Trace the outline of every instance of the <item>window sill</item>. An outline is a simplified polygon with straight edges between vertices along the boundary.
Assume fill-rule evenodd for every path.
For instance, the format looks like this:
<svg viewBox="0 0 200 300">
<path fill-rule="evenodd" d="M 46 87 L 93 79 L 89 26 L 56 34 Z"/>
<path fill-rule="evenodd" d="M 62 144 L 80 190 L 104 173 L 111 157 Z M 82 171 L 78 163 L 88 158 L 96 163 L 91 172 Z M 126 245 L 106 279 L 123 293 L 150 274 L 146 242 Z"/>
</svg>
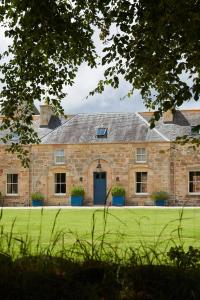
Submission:
<svg viewBox="0 0 200 300">
<path fill-rule="evenodd" d="M 66 193 L 60 194 L 62 193 L 58 194 L 54 194 L 54 196 L 63 197 L 61 196 L 66 196 Z"/>
<path fill-rule="evenodd" d="M 136 196 L 148 196 L 150 194 L 148 193 L 135 193 Z"/>
<path fill-rule="evenodd" d="M 11 196 L 15 197 L 20 195 L 18 194 L 7 194 L 5 195 L 11 197 L 9 196 L 13 197 Z"/>
<path fill-rule="evenodd" d="M 200 192 L 198 193 L 188 193 L 188 196 L 200 196 Z"/>
<path fill-rule="evenodd" d="M 137 161 L 134 163 L 141 164 L 146 164 L 148 162 L 146 161 Z"/>
</svg>

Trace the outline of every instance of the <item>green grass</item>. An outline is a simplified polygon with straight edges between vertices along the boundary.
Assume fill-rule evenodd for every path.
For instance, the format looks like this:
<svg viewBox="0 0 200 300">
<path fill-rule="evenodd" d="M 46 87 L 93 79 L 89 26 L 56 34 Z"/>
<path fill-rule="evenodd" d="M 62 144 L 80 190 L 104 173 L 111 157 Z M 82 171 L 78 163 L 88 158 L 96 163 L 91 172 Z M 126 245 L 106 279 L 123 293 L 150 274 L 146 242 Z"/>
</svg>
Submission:
<svg viewBox="0 0 200 300">
<path fill-rule="evenodd" d="M 200 247 L 200 209 L 185 209 L 181 218 L 182 210 L 180 209 L 125 209 L 109 209 L 107 218 L 106 235 L 106 241 L 111 244 L 119 247 L 125 249 L 129 247 L 134 247 L 141 246 L 141 243 L 147 245 L 156 245 L 158 241 L 160 245 L 165 244 L 170 240 L 170 247 L 174 242 L 178 242 L 181 235 L 181 241 L 185 246 L 192 245 L 196 247 Z M 62 209 L 57 216 L 56 223 L 55 217 L 59 210 L 45 209 L 41 210 L 25 210 L 21 209 L 15 210 L 3 210 L 3 214 L 0 223 L 1 228 L 3 228 L 4 233 L 13 231 L 14 236 L 23 237 L 27 234 L 36 244 L 40 235 L 40 245 L 48 247 L 52 231 L 55 221 L 55 226 L 54 232 L 66 232 L 63 238 L 64 244 L 72 245 L 78 239 L 91 240 L 92 227 L 94 223 L 92 220 L 93 213 L 95 212 L 95 238 L 101 237 L 104 227 L 103 214 L 103 210 L 87 209 Z M 15 219 L 15 223 L 13 229 L 12 228 Z"/>
</svg>

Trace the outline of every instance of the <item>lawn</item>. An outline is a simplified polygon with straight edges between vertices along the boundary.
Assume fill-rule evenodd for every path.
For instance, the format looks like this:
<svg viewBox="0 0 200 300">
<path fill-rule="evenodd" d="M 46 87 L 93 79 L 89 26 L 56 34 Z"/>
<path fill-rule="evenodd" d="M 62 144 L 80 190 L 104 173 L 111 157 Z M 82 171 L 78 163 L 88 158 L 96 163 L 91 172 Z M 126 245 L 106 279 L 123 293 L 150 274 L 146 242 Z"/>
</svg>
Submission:
<svg viewBox="0 0 200 300">
<path fill-rule="evenodd" d="M 109 209 L 107 214 L 106 235 L 106 241 L 114 246 L 118 246 L 123 248 L 140 246 L 141 242 L 150 245 L 154 245 L 159 241 L 160 245 L 172 240 L 178 242 L 180 235 L 182 242 L 186 245 L 200 246 L 200 209 L 184 209 L 182 214 L 182 209 L 157 209 L 152 208 L 144 209 L 136 208 L 122 209 Z M 65 243 L 71 245 L 78 239 L 91 240 L 91 236 L 92 228 L 95 222 L 95 238 L 100 238 L 103 232 L 104 224 L 104 213 L 103 209 L 62 209 L 59 211 L 55 209 L 37 209 L 3 209 L 2 217 L 0 221 L 1 231 L 10 233 L 12 231 L 14 237 L 25 237 L 26 233 L 36 244 L 40 235 L 40 245 L 44 246 L 48 246 L 52 231 L 54 227 L 54 234 L 57 232 L 65 232 L 64 239 Z"/>
</svg>

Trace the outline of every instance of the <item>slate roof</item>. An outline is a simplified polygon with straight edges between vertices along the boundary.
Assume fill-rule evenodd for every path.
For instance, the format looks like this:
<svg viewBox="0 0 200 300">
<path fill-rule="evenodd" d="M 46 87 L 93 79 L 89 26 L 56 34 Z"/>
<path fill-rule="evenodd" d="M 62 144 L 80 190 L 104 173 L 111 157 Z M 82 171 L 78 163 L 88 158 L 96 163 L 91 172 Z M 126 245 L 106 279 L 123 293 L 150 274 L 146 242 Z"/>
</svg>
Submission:
<svg viewBox="0 0 200 300">
<path fill-rule="evenodd" d="M 170 124 L 166 124 L 164 123 L 164 119 L 162 116 L 158 122 L 156 122 L 156 126 L 155 128 L 166 137 L 170 140 L 174 140 L 179 136 L 187 135 L 191 135 L 191 126 L 195 126 L 200 124 L 200 110 L 196 110 L 192 109 L 194 110 L 179 110 L 175 111 L 173 121 L 174 122 Z M 149 121 L 153 113 L 152 114 L 140 113 L 147 121 Z"/>
<path fill-rule="evenodd" d="M 70 144 L 93 143 L 103 143 L 122 142 L 145 141 L 165 141 L 166 139 L 160 134 L 155 130 L 150 130 L 148 123 L 140 116 L 135 113 L 100 113 L 96 114 L 78 114 L 73 117 L 62 125 L 45 136 L 42 140 L 42 144 Z M 95 135 L 98 128 L 107 128 L 107 138 L 99 138 Z"/>
<path fill-rule="evenodd" d="M 145 113 L 103 113 L 77 114 L 77 115 L 59 118 L 55 116 L 52 116 L 47 127 L 40 127 L 40 115 L 34 115 L 33 120 L 33 126 L 38 135 L 41 139 L 41 144 L 73 144 L 102 143 L 148 141 L 166 141 L 175 140 L 176 136 L 191 135 L 191 127 L 200 124 L 200 110 L 183 110 L 181 111 L 176 111 L 174 115 L 174 120 L 172 124 L 165 124 L 163 117 L 156 123 L 155 129 L 151 130 L 148 123 L 153 113 L 143 112 Z M 107 128 L 107 138 L 102 137 L 98 138 L 96 134 L 98 128 Z M 0 131 L 0 137 L 4 137 L 5 133 Z"/>
</svg>

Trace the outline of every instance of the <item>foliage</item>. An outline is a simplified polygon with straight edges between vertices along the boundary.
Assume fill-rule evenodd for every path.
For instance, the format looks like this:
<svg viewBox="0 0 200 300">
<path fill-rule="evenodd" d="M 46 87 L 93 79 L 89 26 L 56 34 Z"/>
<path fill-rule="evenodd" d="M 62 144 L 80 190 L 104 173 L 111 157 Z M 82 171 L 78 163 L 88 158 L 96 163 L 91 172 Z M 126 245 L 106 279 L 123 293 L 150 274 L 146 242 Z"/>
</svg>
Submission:
<svg viewBox="0 0 200 300">
<path fill-rule="evenodd" d="M 154 192 L 151 194 L 151 198 L 153 201 L 160 200 L 168 200 L 169 198 L 169 194 L 167 192 L 163 191 L 158 191 L 160 192 Z"/>
<path fill-rule="evenodd" d="M 102 38 L 106 46 L 103 50 L 105 54 L 102 60 L 103 65 L 107 66 L 105 73 L 105 80 L 100 82 L 96 91 L 103 92 L 105 85 L 109 84 L 118 89 L 120 77 L 122 76 L 133 86 L 129 94 L 130 96 L 135 89 L 139 89 L 146 107 L 150 109 L 158 109 L 154 116 L 157 121 L 162 114 L 162 112 L 179 106 L 192 98 L 198 102 L 200 91 L 200 76 L 199 78 L 200 66 L 199 52 L 200 44 L 199 34 L 200 28 L 200 19 L 199 14 L 200 6 L 200 2 L 195 0 L 187 1 L 183 0 L 177 1 L 176 0 L 166 1 L 156 0 L 146 1 L 113 0 L 104 2 L 104 7 L 100 9 L 103 15 L 104 26 L 102 26 Z M 117 31 L 110 30 L 114 23 Z M 152 119 L 151 125 L 153 128 L 154 124 Z"/>
<path fill-rule="evenodd" d="M 168 253 L 167 254 L 169 258 L 177 267 L 186 268 L 196 268 L 200 266 L 200 250 L 197 248 L 192 247 L 194 246 L 189 246 L 188 251 L 184 250 L 185 249 L 181 246 L 174 246 L 176 247 L 171 247 Z"/>
<path fill-rule="evenodd" d="M 140 90 L 144 102 L 147 108 L 158 109 L 154 116 L 157 121 L 163 112 L 181 105 L 193 97 L 197 102 L 200 91 L 200 80 L 199 76 L 200 64 L 200 56 L 199 52 L 200 44 L 199 34 L 200 30 L 199 1 L 172 0 L 168 1 L 155 0 L 145 1 L 114 0 L 92 1 L 87 0 L 61 1 L 38 0 L 32 1 L 22 0 L 1 0 L 0 5 L 0 24 L 6 27 L 5 35 L 11 39 L 11 44 L 1 56 L 0 79 L 3 86 L 0 96 L 1 111 L 5 116 L 0 130 L 11 130 L 4 138 L 4 142 L 11 140 L 12 134 L 17 134 L 19 138 L 19 143 L 12 143 L 11 148 L 23 157 L 24 153 L 21 145 L 40 142 L 31 125 L 35 99 L 40 100 L 47 94 L 48 102 L 56 113 L 62 113 L 61 100 L 64 96 L 63 85 L 73 85 L 78 68 L 84 61 L 91 67 L 96 67 L 97 59 L 93 38 L 95 27 L 100 30 L 100 38 L 104 44 L 102 64 L 106 66 L 105 79 L 99 82 L 98 86 L 91 94 L 104 91 L 106 84 L 118 89 L 121 76 L 132 85 L 129 97 L 135 89 Z M 155 124 L 152 119 L 151 126 Z"/>
<path fill-rule="evenodd" d="M 113 196 L 125 196 L 125 189 L 121 186 L 116 186 L 118 185 L 114 186 L 113 186 L 111 190 L 112 197 Z"/>
<path fill-rule="evenodd" d="M 33 193 L 31 196 L 32 200 L 42 200 L 43 202 L 44 198 L 44 195 L 39 192 L 35 192 L 37 193 Z"/>
<path fill-rule="evenodd" d="M 84 194 L 85 192 L 83 187 L 81 186 L 73 186 L 70 191 L 71 196 L 84 196 Z"/>
</svg>

